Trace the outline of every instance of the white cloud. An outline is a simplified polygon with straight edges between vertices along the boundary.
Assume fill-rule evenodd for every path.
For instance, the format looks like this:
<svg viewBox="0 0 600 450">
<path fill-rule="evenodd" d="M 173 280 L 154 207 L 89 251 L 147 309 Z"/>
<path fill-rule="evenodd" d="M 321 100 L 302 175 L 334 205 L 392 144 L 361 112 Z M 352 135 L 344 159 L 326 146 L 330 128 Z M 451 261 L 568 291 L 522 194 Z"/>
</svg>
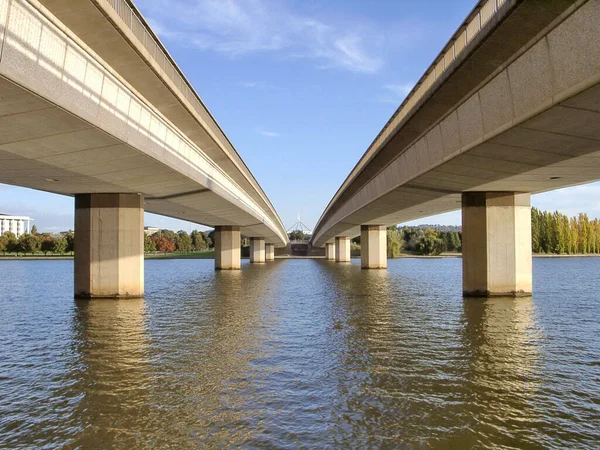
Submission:
<svg viewBox="0 0 600 450">
<path fill-rule="evenodd" d="M 289 57 L 303 57 L 315 60 L 320 68 L 345 70 L 363 73 L 375 73 L 383 67 L 383 60 L 377 55 L 381 46 L 382 34 L 361 24 L 347 24 L 335 26 L 310 17 L 299 15 L 285 8 L 282 2 L 269 2 L 265 0 L 174 0 L 167 2 L 156 0 L 146 0 L 143 4 L 150 23 L 155 32 L 163 39 L 175 41 L 180 45 L 222 53 L 232 57 L 259 52 L 283 52 Z"/>
<path fill-rule="evenodd" d="M 259 134 L 269 137 L 279 137 L 282 135 L 279 133 L 271 131 L 259 130 Z"/>
<path fill-rule="evenodd" d="M 379 101 L 400 105 L 413 88 L 415 83 L 409 82 L 410 83 L 392 84 L 388 84 L 383 86 L 385 93 L 379 96 Z"/>
</svg>

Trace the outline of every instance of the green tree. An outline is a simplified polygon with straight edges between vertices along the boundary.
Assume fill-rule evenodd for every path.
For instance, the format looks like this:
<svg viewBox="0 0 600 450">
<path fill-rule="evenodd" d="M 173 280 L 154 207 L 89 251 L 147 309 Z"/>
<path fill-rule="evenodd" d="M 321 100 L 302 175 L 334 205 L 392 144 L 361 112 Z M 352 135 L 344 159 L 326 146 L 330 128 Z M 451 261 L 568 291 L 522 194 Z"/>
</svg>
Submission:
<svg viewBox="0 0 600 450">
<path fill-rule="evenodd" d="M 144 251 L 147 252 L 152 252 L 156 251 L 156 244 L 151 238 L 149 235 L 145 234 L 144 237 Z"/>
<path fill-rule="evenodd" d="M 42 253 L 43 251 L 46 256 L 48 252 L 52 252 L 55 238 L 51 235 L 49 234 L 45 234 L 41 236 L 41 244 L 40 246 Z"/>
<path fill-rule="evenodd" d="M 195 251 L 203 251 L 208 249 L 209 247 L 208 243 L 206 241 L 203 233 L 197 230 L 193 230 L 191 234 L 192 246 L 192 250 Z"/>
<path fill-rule="evenodd" d="M 40 247 L 41 243 L 38 237 L 29 233 L 25 233 L 19 237 L 18 244 L 20 250 L 24 253 L 29 253 L 33 254 L 36 252 L 40 251 Z"/>
<path fill-rule="evenodd" d="M 289 239 L 292 241 L 303 241 L 307 239 L 308 237 L 305 233 L 300 230 L 295 230 L 289 233 L 288 232 Z"/>
<path fill-rule="evenodd" d="M 19 246 L 18 241 L 15 234 L 13 232 L 7 231 L 2 236 L 5 243 L 5 252 L 14 253 L 18 253 L 20 250 Z"/>
<path fill-rule="evenodd" d="M 68 247 L 68 243 L 67 239 L 61 236 L 57 236 L 52 242 L 52 247 L 51 251 L 55 254 L 64 254 Z"/>
<path fill-rule="evenodd" d="M 455 231 L 450 233 L 453 250 L 457 252 L 461 252 L 462 250 L 462 238 L 460 233 Z"/>
<path fill-rule="evenodd" d="M 430 228 L 425 228 L 423 236 L 419 242 L 417 248 L 420 253 L 424 255 L 438 255 L 442 252 L 443 248 L 443 242 L 438 233 L 434 230 Z"/>
<path fill-rule="evenodd" d="M 192 250 L 192 240 L 190 236 L 186 231 L 182 230 L 181 230 L 177 233 L 178 237 L 176 244 L 177 246 L 177 251 L 182 252 L 191 252 Z"/>
<path fill-rule="evenodd" d="M 67 242 L 67 247 L 66 252 L 74 253 L 75 249 L 75 236 L 74 234 L 70 229 L 64 236 Z"/>
<path fill-rule="evenodd" d="M 396 226 L 392 226 L 387 228 L 387 258 L 395 258 L 399 257 L 404 244 L 404 241 L 402 233 Z"/>
<path fill-rule="evenodd" d="M 203 238 L 206 244 L 206 248 L 207 250 L 213 247 L 213 242 L 214 244 L 213 237 L 214 239 L 214 235 L 213 233 L 212 237 L 210 233 L 201 233 L 203 234 Z"/>
<path fill-rule="evenodd" d="M 37 226 L 34 224 L 31 229 L 30 234 L 35 235 L 39 234 L 38 233 Z"/>
</svg>

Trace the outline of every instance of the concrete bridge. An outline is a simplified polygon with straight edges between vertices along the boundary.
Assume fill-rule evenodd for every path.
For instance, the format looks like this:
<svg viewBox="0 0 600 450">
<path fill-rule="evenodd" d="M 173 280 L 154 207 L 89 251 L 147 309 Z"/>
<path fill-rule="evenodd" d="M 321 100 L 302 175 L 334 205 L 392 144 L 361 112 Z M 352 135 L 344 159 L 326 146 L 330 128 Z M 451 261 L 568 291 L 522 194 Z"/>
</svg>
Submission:
<svg viewBox="0 0 600 450">
<path fill-rule="evenodd" d="M 328 258 L 343 261 L 349 261 L 349 238 L 361 234 L 362 268 L 386 268 L 386 226 L 462 208 L 463 238 L 463 290 L 466 295 L 526 295 L 532 292 L 530 194 L 600 180 L 600 1 L 483 0 L 478 3 L 371 145 L 331 200 L 315 228 L 312 240 L 314 246 L 326 246 Z"/>
<path fill-rule="evenodd" d="M 240 233 L 251 238 L 253 263 L 273 258 L 274 247 L 287 246 L 288 238 L 280 219 L 263 191 L 225 135 L 175 63 L 131 2 L 123 0 L 0 0 L 0 182 L 67 195 L 75 196 L 75 295 L 85 297 L 137 297 L 143 295 L 143 210 L 215 227 L 216 269 L 240 269 Z"/>
</svg>

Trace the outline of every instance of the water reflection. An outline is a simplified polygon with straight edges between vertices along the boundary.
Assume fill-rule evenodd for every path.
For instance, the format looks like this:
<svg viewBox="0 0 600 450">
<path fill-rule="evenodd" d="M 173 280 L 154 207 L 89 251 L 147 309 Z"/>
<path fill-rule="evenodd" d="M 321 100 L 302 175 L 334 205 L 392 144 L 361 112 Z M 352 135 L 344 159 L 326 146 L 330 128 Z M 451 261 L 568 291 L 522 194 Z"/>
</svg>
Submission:
<svg viewBox="0 0 600 450">
<path fill-rule="evenodd" d="M 523 446 L 528 445 L 535 446 L 538 441 L 536 428 L 541 426 L 541 418 L 534 404 L 534 400 L 540 385 L 540 374 L 541 370 L 539 359 L 542 331 L 535 319 L 535 311 L 533 298 L 516 298 L 464 299 L 464 317 L 463 340 L 468 367 L 466 377 L 471 386 L 472 396 L 470 400 L 472 415 L 471 421 L 475 430 L 483 436 L 487 434 L 497 435 L 505 445 Z M 481 425 L 494 423 L 495 427 Z"/>
<path fill-rule="evenodd" d="M 541 260 L 543 288 L 536 288 L 536 299 L 463 299 L 460 290 L 460 260 L 392 259 L 386 271 L 365 271 L 356 263 L 340 264 L 311 260 L 285 260 L 263 265 L 245 265 L 242 271 L 215 272 L 212 260 L 147 261 L 146 300 L 72 302 L 72 263 L 40 262 L 36 271 L 20 269 L 20 262 L 5 263 L 0 303 L 0 448 L 473 448 L 598 448 L 598 318 L 600 305 L 594 293 L 600 289 L 598 278 L 584 275 L 560 291 L 556 279 L 564 284 L 600 263 L 583 257 L 566 277 L 563 272 L 569 263 Z M 24 284 L 24 288 L 11 290 L 11 283 Z"/>
<path fill-rule="evenodd" d="M 73 322 L 75 347 L 80 356 L 79 362 L 73 369 L 77 376 L 73 389 L 77 392 L 78 404 L 74 410 L 72 419 L 79 424 L 80 431 L 71 443 L 74 447 L 92 448 L 102 443 L 108 446 L 117 442 L 134 445 L 144 441 L 144 426 L 142 418 L 150 415 L 148 397 L 150 393 L 151 379 L 148 373 L 148 337 L 145 325 L 146 307 L 143 298 L 130 300 L 104 300 L 76 301 Z"/>
</svg>

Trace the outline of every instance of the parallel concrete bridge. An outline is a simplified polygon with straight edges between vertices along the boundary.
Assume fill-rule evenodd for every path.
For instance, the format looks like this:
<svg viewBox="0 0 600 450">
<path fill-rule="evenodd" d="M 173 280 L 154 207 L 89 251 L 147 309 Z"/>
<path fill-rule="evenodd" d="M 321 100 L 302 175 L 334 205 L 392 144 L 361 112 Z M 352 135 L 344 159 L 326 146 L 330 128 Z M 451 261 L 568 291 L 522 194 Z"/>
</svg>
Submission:
<svg viewBox="0 0 600 450">
<path fill-rule="evenodd" d="M 137 297 L 143 295 L 143 211 L 147 211 L 215 227 L 216 269 L 240 269 L 240 232 L 252 239 L 251 259 L 257 263 L 274 258 L 274 247 L 287 246 L 288 238 L 280 219 L 263 191 L 210 113 L 138 11 L 129 0 L 0 0 L 0 182 L 68 195 L 75 197 L 75 295 L 85 297 Z"/>
<path fill-rule="evenodd" d="M 342 262 L 350 259 L 349 239 L 361 234 L 361 263 L 363 268 L 386 268 L 386 226 L 462 208 L 463 238 L 463 290 L 466 295 L 529 295 L 532 290 L 530 194 L 600 180 L 600 0 L 483 0 L 478 3 L 386 125 L 351 172 L 328 205 L 315 228 L 312 240 L 314 246 L 326 246 L 327 258 Z"/>
</svg>

